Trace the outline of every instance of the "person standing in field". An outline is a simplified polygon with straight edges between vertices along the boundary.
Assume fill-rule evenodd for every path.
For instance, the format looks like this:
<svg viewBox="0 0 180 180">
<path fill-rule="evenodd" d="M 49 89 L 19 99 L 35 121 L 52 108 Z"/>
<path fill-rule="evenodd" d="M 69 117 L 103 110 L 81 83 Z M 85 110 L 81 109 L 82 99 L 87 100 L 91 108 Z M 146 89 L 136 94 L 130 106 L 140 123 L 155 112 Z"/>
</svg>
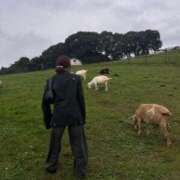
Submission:
<svg viewBox="0 0 180 180">
<path fill-rule="evenodd" d="M 85 108 L 85 104 L 82 86 L 81 78 L 74 74 L 70 73 L 71 64 L 70 63 L 70 59 L 66 56 L 58 56 L 56 63 L 56 74 L 47 81 L 44 92 L 42 100 L 42 108 L 44 117 L 44 121 L 47 129 L 52 128 L 50 140 L 49 152 L 48 154 L 46 171 L 50 173 L 56 173 L 58 166 L 58 161 L 59 155 L 61 151 L 61 142 L 64 131 L 67 126 L 68 129 L 69 136 L 71 148 L 74 158 L 74 169 L 77 176 L 79 178 L 85 177 L 86 173 L 88 157 L 87 150 L 87 146 L 84 128 L 86 116 Z M 51 113 L 51 104 L 54 104 L 53 113 Z"/>
</svg>

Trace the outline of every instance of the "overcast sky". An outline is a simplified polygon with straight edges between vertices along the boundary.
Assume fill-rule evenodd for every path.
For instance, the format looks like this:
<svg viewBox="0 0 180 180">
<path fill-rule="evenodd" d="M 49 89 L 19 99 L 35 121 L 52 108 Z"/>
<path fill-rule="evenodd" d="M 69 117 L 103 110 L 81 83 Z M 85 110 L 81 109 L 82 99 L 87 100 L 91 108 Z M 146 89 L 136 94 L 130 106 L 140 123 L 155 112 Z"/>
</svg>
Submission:
<svg viewBox="0 0 180 180">
<path fill-rule="evenodd" d="M 69 1 L 65 0 L 0 0 L 0 66 L 8 66 L 15 61 L 24 56 L 31 58 L 35 56 L 39 56 L 41 52 L 50 46 L 59 42 L 64 42 L 65 38 L 71 34 L 81 30 L 82 31 L 93 31 L 100 32 L 104 30 L 115 32 L 124 33 L 131 30 L 136 31 L 148 29 L 152 29 L 159 30 L 163 44 L 166 47 L 177 45 L 180 45 L 180 0 L 111 0 L 73 0 Z"/>
</svg>

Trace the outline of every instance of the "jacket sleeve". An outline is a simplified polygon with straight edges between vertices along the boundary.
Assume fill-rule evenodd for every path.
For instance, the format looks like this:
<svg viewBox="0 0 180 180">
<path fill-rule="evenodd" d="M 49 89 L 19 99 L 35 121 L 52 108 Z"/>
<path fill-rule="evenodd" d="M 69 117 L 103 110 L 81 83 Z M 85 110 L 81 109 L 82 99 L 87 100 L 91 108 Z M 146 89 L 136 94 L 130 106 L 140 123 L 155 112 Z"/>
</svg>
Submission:
<svg viewBox="0 0 180 180">
<path fill-rule="evenodd" d="M 43 95 L 42 100 L 42 102 L 41 107 L 42 105 L 43 118 L 45 125 L 46 129 L 49 129 L 50 127 L 50 123 L 52 116 L 51 109 L 51 105 L 50 100 L 49 102 L 46 98 L 45 99 L 48 88 L 48 80 L 45 86 Z"/>
<path fill-rule="evenodd" d="M 85 122 L 86 118 L 86 110 L 84 96 L 82 85 L 81 78 L 78 77 L 78 80 L 77 87 L 78 85 L 77 90 L 77 97 L 81 112 L 84 122 Z"/>
</svg>

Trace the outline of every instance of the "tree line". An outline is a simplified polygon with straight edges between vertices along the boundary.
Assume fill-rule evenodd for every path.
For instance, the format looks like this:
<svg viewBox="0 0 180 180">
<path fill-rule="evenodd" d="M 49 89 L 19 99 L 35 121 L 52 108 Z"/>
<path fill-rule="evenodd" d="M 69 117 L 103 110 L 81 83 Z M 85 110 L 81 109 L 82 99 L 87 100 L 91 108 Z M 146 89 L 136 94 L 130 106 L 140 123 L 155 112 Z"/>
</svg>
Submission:
<svg viewBox="0 0 180 180">
<path fill-rule="evenodd" d="M 84 63 L 91 63 L 104 61 L 119 60 L 124 57 L 129 57 L 133 54 L 134 56 L 145 55 L 149 54 L 149 51 L 152 50 L 156 51 L 162 46 L 162 42 L 160 38 L 160 33 L 156 30 L 150 30 L 150 29 L 143 31 L 130 31 L 124 34 L 118 33 L 108 32 L 110 31 L 104 31 L 100 33 L 94 32 L 85 32 L 81 31 L 71 35 L 66 38 L 64 43 L 61 42 L 55 45 L 50 46 L 48 49 L 44 50 L 40 56 L 30 59 L 27 57 L 22 57 L 11 65 L 10 67 L 1 67 L 0 74 L 23 72 L 25 72 L 53 68 L 55 65 L 56 58 L 60 55 L 64 54 L 72 58 L 76 58 L 80 59 Z"/>
</svg>

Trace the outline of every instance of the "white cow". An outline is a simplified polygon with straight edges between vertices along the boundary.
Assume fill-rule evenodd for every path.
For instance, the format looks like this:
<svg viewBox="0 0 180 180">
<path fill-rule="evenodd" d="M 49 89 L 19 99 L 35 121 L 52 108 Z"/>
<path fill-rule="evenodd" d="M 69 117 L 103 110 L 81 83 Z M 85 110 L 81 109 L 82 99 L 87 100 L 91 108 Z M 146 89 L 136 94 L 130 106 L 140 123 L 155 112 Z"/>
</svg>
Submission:
<svg viewBox="0 0 180 180">
<path fill-rule="evenodd" d="M 96 91 L 97 90 L 100 88 L 97 86 L 101 85 L 104 85 L 105 87 L 105 91 L 108 91 L 108 81 L 113 78 L 110 78 L 104 75 L 99 75 L 95 77 L 88 83 L 88 88 L 92 88 L 94 86 Z"/>
<path fill-rule="evenodd" d="M 76 73 L 74 74 L 81 76 L 85 81 L 86 79 L 86 75 L 88 70 L 82 69 L 83 70 L 76 71 Z"/>
</svg>

